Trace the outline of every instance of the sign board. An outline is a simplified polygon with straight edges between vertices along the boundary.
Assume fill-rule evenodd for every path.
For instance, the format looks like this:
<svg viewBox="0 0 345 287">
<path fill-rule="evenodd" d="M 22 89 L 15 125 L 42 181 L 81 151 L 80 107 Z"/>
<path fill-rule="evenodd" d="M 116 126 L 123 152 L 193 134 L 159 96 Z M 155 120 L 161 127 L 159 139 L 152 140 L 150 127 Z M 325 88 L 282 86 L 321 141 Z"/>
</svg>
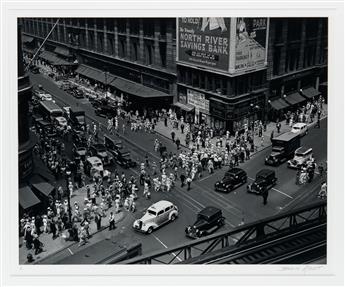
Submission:
<svg viewBox="0 0 345 287">
<path fill-rule="evenodd" d="M 230 25 L 230 18 L 216 17 L 192 18 L 188 18 L 178 18 L 178 27 L 177 31 L 178 35 L 178 60 L 209 68 L 227 71 L 229 70 L 229 57 Z"/>
<path fill-rule="evenodd" d="M 261 69 L 265 67 L 267 63 L 267 44 L 268 28 L 269 22 L 268 18 L 230 18 L 216 17 L 188 18 L 186 17 L 177 19 L 177 36 L 178 42 L 177 61 L 205 68 L 212 69 L 232 74 L 241 73 L 250 70 Z"/>
<path fill-rule="evenodd" d="M 250 69 L 261 68 L 265 66 L 266 58 L 266 42 L 267 32 L 268 18 L 236 18 L 236 37 L 235 54 L 235 73 L 241 71 L 245 71 Z"/>
<path fill-rule="evenodd" d="M 206 99 L 205 94 L 198 92 L 193 90 L 187 89 L 187 103 L 192 105 L 195 106 L 196 111 L 201 110 L 203 110 L 209 112 L 210 107 L 209 106 L 209 100 Z"/>
</svg>

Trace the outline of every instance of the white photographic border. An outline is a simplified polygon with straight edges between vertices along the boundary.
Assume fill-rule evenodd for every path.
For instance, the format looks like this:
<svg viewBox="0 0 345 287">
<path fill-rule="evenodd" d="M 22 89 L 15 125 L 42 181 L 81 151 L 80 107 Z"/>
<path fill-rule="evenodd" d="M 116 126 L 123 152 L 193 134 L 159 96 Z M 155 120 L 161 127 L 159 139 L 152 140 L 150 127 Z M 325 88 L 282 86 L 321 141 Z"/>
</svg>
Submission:
<svg viewBox="0 0 345 287">
<path fill-rule="evenodd" d="M 271 2 L 189 1 L 162 1 L 114 1 L 108 2 L 86 1 L 62 1 L 54 2 L 36 1 L 6 2 L 2 4 L 1 24 L 1 114 L 0 168 L 1 174 L 0 182 L 1 208 L 1 279 L 5 285 L 41 286 L 56 285 L 224 285 L 343 285 L 344 225 L 344 71 L 344 14 L 342 2 L 312 1 Z M 18 188 L 17 97 L 17 17 L 172 17 L 194 17 L 213 16 L 233 17 L 237 16 L 256 17 L 329 17 L 328 58 L 328 166 L 328 213 L 327 265 L 291 265 L 287 266 L 275 265 L 193 265 L 165 266 L 143 265 L 97 265 L 93 266 L 79 265 L 68 266 L 54 265 L 18 265 Z"/>
</svg>

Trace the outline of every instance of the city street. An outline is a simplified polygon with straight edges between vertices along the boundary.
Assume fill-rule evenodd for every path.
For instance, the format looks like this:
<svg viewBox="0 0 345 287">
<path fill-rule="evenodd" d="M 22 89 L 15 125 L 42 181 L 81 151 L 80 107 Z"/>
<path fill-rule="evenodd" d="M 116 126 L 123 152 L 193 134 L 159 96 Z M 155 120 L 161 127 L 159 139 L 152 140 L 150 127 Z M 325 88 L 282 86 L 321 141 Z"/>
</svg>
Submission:
<svg viewBox="0 0 345 287">
<path fill-rule="evenodd" d="M 197 212 L 209 205 L 221 208 L 226 219 L 226 225 L 221 229 L 230 229 L 245 223 L 248 223 L 289 210 L 297 206 L 319 200 L 316 196 L 320 189 L 321 179 L 317 174 L 312 182 L 301 186 L 295 185 L 296 170 L 288 169 L 286 163 L 276 167 L 268 167 L 275 171 L 278 179 L 277 185 L 269 191 L 268 204 L 264 206 L 262 197 L 247 193 L 245 184 L 228 194 L 214 192 L 214 183 L 223 177 L 227 168 L 216 169 L 214 174 L 209 175 L 206 170 L 201 179 L 192 182 L 190 191 L 177 185 L 170 193 L 157 193 L 153 192 L 150 200 L 143 199 L 141 186 L 137 203 L 137 211 L 133 214 L 126 211 L 126 217 L 112 234 L 121 233 L 131 238 L 137 238 L 142 242 L 143 254 L 165 248 L 172 247 L 188 240 L 185 235 L 184 228 L 195 221 Z M 163 199 L 171 201 L 179 208 L 179 216 L 177 220 L 160 228 L 149 235 L 138 233 L 132 229 L 132 224 L 135 218 L 140 218 L 149 205 Z M 176 145 L 169 139 L 156 133 L 132 132 L 128 129 L 120 137 L 127 149 L 131 151 L 133 158 L 142 163 L 147 153 L 149 160 L 159 162 L 159 154 L 154 151 L 153 146 L 154 141 L 157 137 L 166 147 L 168 151 L 176 152 Z M 51 80 L 40 74 L 30 74 L 34 90 L 39 84 L 52 95 L 57 104 L 61 106 L 77 106 L 84 109 L 89 122 L 94 121 L 100 122 L 103 126 L 102 132 L 106 131 L 106 119 L 95 115 L 93 108 L 87 99 L 76 99 L 63 91 Z M 312 147 L 316 163 L 327 162 L 327 118 L 321 121 L 321 128 L 309 127 L 309 132 L 301 141 L 301 146 Z M 240 164 L 240 168 L 244 169 L 248 176 L 248 184 L 253 181 L 257 172 L 265 167 L 264 163 L 265 157 L 270 154 L 271 148 L 267 147 L 253 156 L 250 160 Z M 117 168 L 120 173 L 124 171 L 126 175 L 139 174 L 139 169 L 126 169 Z M 99 236 L 99 240 L 105 237 Z M 97 240 L 96 236 L 93 241 Z"/>
</svg>

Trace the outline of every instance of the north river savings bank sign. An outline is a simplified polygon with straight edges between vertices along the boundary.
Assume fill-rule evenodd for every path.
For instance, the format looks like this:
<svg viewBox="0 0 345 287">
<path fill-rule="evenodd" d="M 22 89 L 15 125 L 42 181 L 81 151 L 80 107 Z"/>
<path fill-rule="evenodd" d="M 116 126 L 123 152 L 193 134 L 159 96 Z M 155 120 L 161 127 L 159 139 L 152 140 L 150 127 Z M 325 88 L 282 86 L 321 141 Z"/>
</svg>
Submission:
<svg viewBox="0 0 345 287">
<path fill-rule="evenodd" d="M 178 18 L 177 28 L 178 50 L 177 61 L 184 63 L 233 74 L 255 70 L 264 68 L 267 64 L 267 51 L 269 23 L 269 18 L 237 18 L 206 17 L 202 18 Z"/>
</svg>

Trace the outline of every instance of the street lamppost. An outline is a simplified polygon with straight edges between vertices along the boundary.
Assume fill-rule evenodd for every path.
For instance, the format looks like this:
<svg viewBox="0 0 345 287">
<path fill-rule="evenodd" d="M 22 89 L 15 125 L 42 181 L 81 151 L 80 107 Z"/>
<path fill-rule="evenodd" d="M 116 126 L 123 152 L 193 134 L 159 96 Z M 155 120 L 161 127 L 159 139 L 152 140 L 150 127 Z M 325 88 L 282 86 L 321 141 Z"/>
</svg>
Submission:
<svg viewBox="0 0 345 287">
<path fill-rule="evenodd" d="M 69 178 L 71 174 L 71 171 L 68 169 L 66 169 L 66 187 L 68 191 L 68 209 L 69 223 L 70 227 L 72 225 L 72 221 L 71 206 L 70 200 L 71 194 L 71 192 L 69 188 Z"/>
<path fill-rule="evenodd" d="M 255 131 L 254 133 L 255 121 L 255 116 L 260 109 L 261 108 L 257 105 L 253 106 L 255 105 L 252 103 L 250 105 L 250 115 L 252 119 L 251 123 L 250 127 L 251 125 L 252 137 L 252 145 L 251 150 L 254 151 L 255 144 L 254 141 Z"/>
</svg>

